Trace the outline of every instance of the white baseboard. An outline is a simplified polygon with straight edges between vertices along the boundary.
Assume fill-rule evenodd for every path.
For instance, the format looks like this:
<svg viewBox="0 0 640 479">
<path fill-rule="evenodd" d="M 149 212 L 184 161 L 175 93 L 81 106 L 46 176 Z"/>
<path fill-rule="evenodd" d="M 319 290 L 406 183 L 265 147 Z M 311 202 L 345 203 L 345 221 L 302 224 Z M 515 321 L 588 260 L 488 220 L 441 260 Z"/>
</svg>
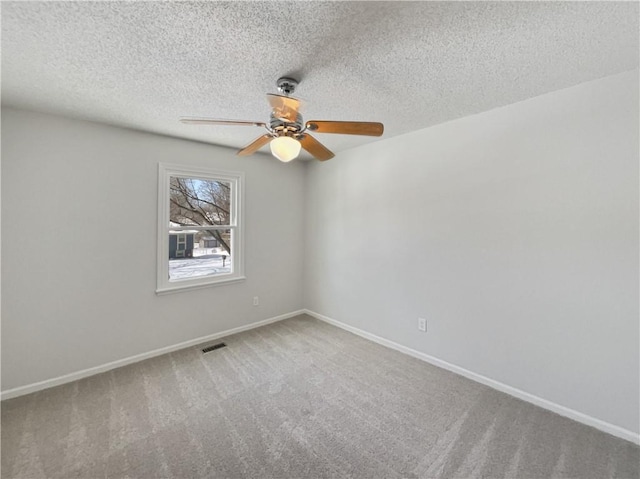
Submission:
<svg viewBox="0 0 640 479">
<path fill-rule="evenodd" d="M 304 310 L 298 310 L 228 330 L 197 338 L 129 357 L 54 378 L 23 386 L 0 392 L 0 400 L 10 399 L 84 378 L 137 362 L 221 338 L 296 316 L 304 313 Z"/>
<path fill-rule="evenodd" d="M 415 350 L 307 309 L 302 309 L 239 327 L 186 341 L 173 345 L 61 376 L 1 392 L 0 396 L 1 400 L 13 398 L 74 381 L 144 360 L 211 341 L 296 316 L 302 314 L 306 314 L 350 332 L 359 336 L 457 374 L 558 414 L 636 444 L 640 444 L 640 435 L 628 430 L 547 400 L 437 358 Z"/>
<path fill-rule="evenodd" d="M 398 351 L 477 382 L 563 416 L 636 444 L 640 444 L 640 435 L 631 431 L 566 407 L 489 378 L 437 358 L 367 332 L 310 310 L 305 309 L 303 312 L 318 319 L 384 346 Z"/>
</svg>

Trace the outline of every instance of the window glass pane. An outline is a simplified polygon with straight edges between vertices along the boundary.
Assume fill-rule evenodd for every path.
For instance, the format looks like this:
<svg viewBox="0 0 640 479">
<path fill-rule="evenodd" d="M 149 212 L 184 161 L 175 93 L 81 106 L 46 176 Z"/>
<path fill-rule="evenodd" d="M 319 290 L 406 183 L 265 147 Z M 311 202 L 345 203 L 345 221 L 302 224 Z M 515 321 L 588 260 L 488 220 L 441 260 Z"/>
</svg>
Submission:
<svg viewBox="0 0 640 479">
<path fill-rule="evenodd" d="M 159 167 L 158 184 L 158 195 L 161 201 L 158 205 L 158 247 L 161 254 L 157 271 L 157 293 L 162 294 L 166 292 L 244 279 L 242 255 L 242 232 L 240 228 L 242 207 L 241 203 L 244 175 L 238 172 L 221 171 L 205 168 L 185 167 L 160 163 Z M 231 255 L 232 242 L 235 246 Z"/>
<path fill-rule="evenodd" d="M 169 233 L 169 280 L 174 281 L 232 273 L 231 240 L 231 230 L 226 228 L 221 230 L 185 231 Z M 185 242 L 179 242 L 178 238 L 184 234 Z"/>
<path fill-rule="evenodd" d="M 209 180 L 193 178 L 170 177 L 170 224 L 174 226 L 178 225 L 182 226 L 195 225 L 205 226 L 210 225 L 231 225 L 231 183 L 219 180 Z"/>
</svg>

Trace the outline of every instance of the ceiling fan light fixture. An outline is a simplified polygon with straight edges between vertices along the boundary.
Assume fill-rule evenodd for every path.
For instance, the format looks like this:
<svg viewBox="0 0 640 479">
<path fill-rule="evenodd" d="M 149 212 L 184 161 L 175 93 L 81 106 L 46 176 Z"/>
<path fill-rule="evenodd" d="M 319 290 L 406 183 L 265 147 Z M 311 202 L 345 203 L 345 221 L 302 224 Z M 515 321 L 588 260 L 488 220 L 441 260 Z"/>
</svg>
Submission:
<svg viewBox="0 0 640 479">
<path fill-rule="evenodd" d="M 283 162 L 288 162 L 298 157 L 301 149 L 301 145 L 300 142 L 293 138 L 288 136 L 280 136 L 273 139 L 270 143 L 270 148 L 273 155 L 279 160 Z"/>
<path fill-rule="evenodd" d="M 382 136 L 384 129 L 383 123 L 374 122 L 313 120 L 305 122 L 300 112 L 302 104 L 301 100 L 289 96 L 295 91 L 298 81 L 288 77 L 281 77 L 276 83 L 281 94 L 267 94 L 267 98 L 271 111 L 269 123 L 248 121 L 186 117 L 180 119 L 181 123 L 205 125 L 231 125 L 256 126 L 265 128 L 267 132 L 237 152 L 238 156 L 244 157 L 255 153 L 269 142 L 272 155 L 282 162 L 290 162 L 298 157 L 302 149 L 318 160 L 325 161 L 335 157 L 333 153 L 311 135 L 305 132 L 341 134 L 349 135 Z"/>
</svg>

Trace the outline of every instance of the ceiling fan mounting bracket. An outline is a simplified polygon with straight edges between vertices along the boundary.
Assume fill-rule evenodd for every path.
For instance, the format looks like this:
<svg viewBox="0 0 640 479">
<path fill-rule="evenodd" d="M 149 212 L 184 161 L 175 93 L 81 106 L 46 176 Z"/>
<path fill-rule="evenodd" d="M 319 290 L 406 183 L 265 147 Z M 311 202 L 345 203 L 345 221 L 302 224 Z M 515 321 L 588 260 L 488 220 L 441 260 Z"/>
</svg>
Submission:
<svg viewBox="0 0 640 479">
<path fill-rule="evenodd" d="M 292 78 L 288 77 L 282 77 L 277 80 L 276 84 L 278 88 L 278 91 L 287 96 L 293 94 L 296 88 L 299 83 L 298 81 Z"/>
</svg>

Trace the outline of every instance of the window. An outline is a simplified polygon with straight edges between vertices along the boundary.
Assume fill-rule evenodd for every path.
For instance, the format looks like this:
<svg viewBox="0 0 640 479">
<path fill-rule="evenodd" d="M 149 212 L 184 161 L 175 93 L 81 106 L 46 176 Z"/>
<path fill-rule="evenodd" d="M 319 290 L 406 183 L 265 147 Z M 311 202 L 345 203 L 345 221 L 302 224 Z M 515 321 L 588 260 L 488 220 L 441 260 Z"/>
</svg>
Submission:
<svg viewBox="0 0 640 479">
<path fill-rule="evenodd" d="M 159 168 L 158 201 L 158 256 L 157 293 L 161 293 L 243 280 L 241 208 L 243 177 L 242 173 L 160 164 Z"/>
</svg>

